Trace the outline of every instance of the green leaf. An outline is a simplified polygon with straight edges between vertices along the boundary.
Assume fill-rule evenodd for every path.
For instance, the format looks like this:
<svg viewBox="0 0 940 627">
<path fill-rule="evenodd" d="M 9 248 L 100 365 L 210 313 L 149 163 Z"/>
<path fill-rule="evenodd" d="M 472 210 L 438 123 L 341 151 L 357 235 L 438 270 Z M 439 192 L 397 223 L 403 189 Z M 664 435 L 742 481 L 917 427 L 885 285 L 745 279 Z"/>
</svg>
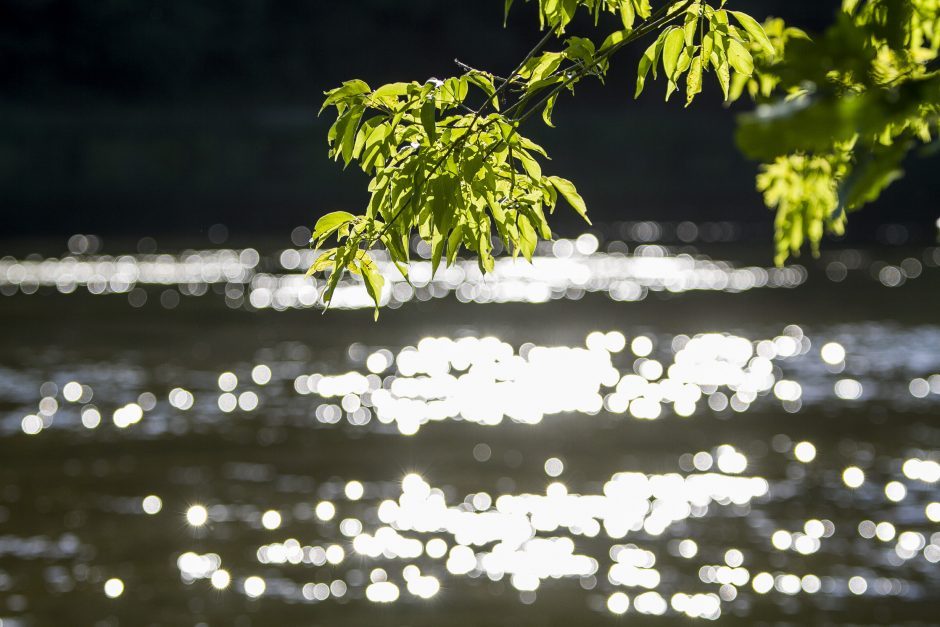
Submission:
<svg viewBox="0 0 940 627">
<path fill-rule="evenodd" d="M 538 241 L 538 236 L 534 228 L 528 218 L 521 214 L 518 219 L 518 223 L 520 234 L 520 249 L 524 257 L 531 263 Z"/>
<path fill-rule="evenodd" d="M 474 71 L 467 74 L 466 77 L 468 82 L 476 86 L 486 93 L 494 110 L 499 112 L 500 106 L 496 93 L 496 89 L 490 76 L 481 72 Z"/>
<path fill-rule="evenodd" d="M 692 103 L 694 97 L 702 91 L 702 56 L 697 56 L 692 62 L 689 72 L 686 79 L 687 93 L 687 106 Z"/>
<path fill-rule="evenodd" d="M 702 51 L 701 53 L 703 69 L 707 69 L 711 60 L 714 48 L 716 36 L 715 33 L 711 31 L 704 36 L 702 43 Z"/>
<path fill-rule="evenodd" d="M 407 241 L 403 241 L 399 234 L 390 232 L 381 237 L 381 241 L 386 247 L 392 259 L 396 264 L 403 275 L 407 277 L 407 266 L 405 265 L 409 260 L 409 249 L 407 245 Z"/>
<path fill-rule="evenodd" d="M 362 153 L 361 162 L 362 168 L 365 172 L 370 173 L 385 147 L 385 141 L 391 132 L 391 127 L 387 124 L 380 124 L 370 133 L 365 142 Z"/>
<path fill-rule="evenodd" d="M 308 270 L 305 276 L 308 278 L 317 272 L 319 272 L 334 267 L 335 263 L 336 249 L 332 249 L 324 252 L 311 266 Z"/>
<path fill-rule="evenodd" d="M 341 87 L 325 92 L 327 97 L 320 110 L 320 113 L 328 107 L 332 105 L 336 105 L 354 97 L 370 93 L 371 89 L 368 84 L 361 80 L 357 79 L 344 82 Z"/>
<path fill-rule="evenodd" d="M 376 129 L 384 126 L 385 116 L 373 116 L 361 124 L 358 132 L 356 138 L 352 155 L 352 159 L 360 159 L 366 146 L 367 141 Z"/>
<path fill-rule="evenodd" d="M 379 315 L 379 309 L 382 290 L 386 281 L 379 272 L 375 264 L 367 253 L 360 251 L 361 254 L 359 262 L 359 267 L 361 271 L 367 291 L 375 304 L 374 318 L 377 320 Z"/>
<path fill-rule="evenodd" d="M 903 177 L 904 173 L 900 166 L 902 161 L 912 147 L 912 143 L 908 141 L 900 141 L 890 146 L 884 147 L 879 146 L 874 151 L 859 158 L 857 166 L 849 177 L 845 181 L 841 190 L 841 205 L 848 211 L 857 210 L 862 206 L 877 199 L 886 188 L 896 181 Z"/>
<path fill-rule="evenodd" d="M 670 30 L 665 39 L 662 54 L 663 67 L 667 78 L 674 81 L 680 55 L 684 48 L 684 35 L 682 30 L 675 28 Z"/>
<path fill-rule="evenodd" d="M 528 216 L 530 221 L 542 238 L 548 240 L 552 238 L 551 229 L 539 204 L 523 207 L 520 209 Z"/>
<path fill-rule="evenodd" d="M 586 222 L 591 225 L 591 222 L 587 215 L 587 210 L 585 202 L 578 192 L 574 184 L 570 181 L 560 177 L 554 176 L 548 176 L 548 180 Z"/>
<path fill-rule="evenodd" d="M 350 110 L 348 122 L 345 127 L 341 145 L 341 152 L 344 163 L 347 167 L 353 157 L 353 153 L 355 146 L 359 125 L 364 113 L 364 107 L 358 106 Z"/>
<path fill-rule="evenodd" d="M 620 3 L 620 13 L 622 24 L 627 31 L 632 30 L 636 17 L 636 12 L 631 0 L 627 0 Z"/>
<path fill-rule="evenodd" d="M 738 21 L 748 34 L 753 41 L 760 45 L 763 50 L 768 57 L 773 58 L 776 54 L 774 46 L 761 25 L 752 17 L 744 13 L 737 11 L 728 11 Z"/>
<path fill-rule="evenodd" d="M 763 105 L 757 112 L 740 116 L 737 134 L 738 145 L 748 157 L 764 160 L 795 152 L 818 152 L 831 151 L 834 143 L 850 140 L 855 136 L 876 138 L 888 125 L 900 123 L 918 112 L 922 102 L 936 102 L 940 93 L 940 75 L 933 75 L 921 80 L 913 80 L 888 89 L 869 90 L 858 95 L 844 94 L 818 94 L 771 105 Z"/>
<path fill-rule="evenodd" d="M 437 141 L 437 136 L 435 112 L 435 103 L 433 99 L 427 99 L 422 106 L 420 114 L 422 125 L 428 137 L 430 143 L 433 144 Z"/>
<path fill-rule="evenodd" d="M 686 46 L 693 46 L 694 44 L 695 36 L 699 29 L 699 12 L 698 5 L 693 5 L 688 9 L 683 29 L 684 39 Z"/>
<path fill-rule="evenodd" d="M 373 100 L 379 100 L 396 99 L 407 94 L 410 86 L 408 83 L 399 82 L 384 85 L 375 90 L 372 94 Z"/>
<path fill-rule="evenodd" d="M 434 90 L 434 98 L 436 106 L 441 109 L 451 108 L 464 102 L 468 95 L 469 91 L 469 85 L 465 76 L 457 78 L 452 77 L 443 81 L 443 85 Z"/>
<path fill-rule="evenodd" d="M 630 0 L 635 8 L 637 14 L 641 19 L 645 20 L 650 17 L 652 13 L 652 9 L 649 0 Z"/>
<path fill-rule="evenodd" d="M 518 145 L 525 150 L 539 154 L 548 159 L 549 158 L 544 148 L 525 137 L 517 134 L 515 137 L 518 139 Z"/>
<path fill-rule="evenodd" d="M 726 51 L 728 60 L 732 67 L 739 73 L 746 76 L 752 76 L 754 69 L 754 62 L 751 54 L 741 43 L 736 40 L 730 38 L 726 40 Z"/>
<path fill-rule="evenodd" d="M 564 54 L 556 52 L 546 52 L 530 61 L 524 73 L 530 84 L 526 89 L 531 92 L 531 85 L 541 81 L 555 72 L 559 67 L 564 59 Z"/>
<path fill-rule="evenodd" d="M 667 103 L 673 93 L 678 90 L 678 84 L 674 81 L 670 79 L 667 83 L 667 86 L 665 95 L 665 99 Z"/>
<path fill-rule="evenodd" d="M 610 34 L 601 45 L 600 52 L 604 52 L 610 48 L 624 41 L 631 32 L 628 30 L 618 30 Z"/>
<path fill-rule="evenodd" d="M 439 230 L 435 229 L 432 234 L 431 244 L 432 256 L 432 277 L 436 273 L 441 261 L 444 251 L 447 239 Z"/>
<path fill-rule="evenodd" d="M 723 53 L 717 45 L 712 51 L 710 59 L 711 65 L 716 69 L 716 73 L 726 101 L 729 100 L 730 84 L 730 67 Z M 720 38 L 717 43 L 721 45 Z"/>
<path fill-rule="evenodd" d="M 477 252 L 479 265 L 483 273 L 489 273 L 494 271 L 495 267 L 495 260 L 490 252 L 492 248 L 491 249 L 489 230 L 485 231 L 481 230 L 480 239 Z"/>
<path fill-rule="evenodd" d="M 586 38 L 580 37 L 570 37 L 566 40 L 567 46 L 563 54 L 569 59 L 575 61 L 580 61 L 587 65 L 593 62 L 596 51 L 595 47 L 592 41 Z"/>
<path fill-rule="evenodd" d="M 657 67 L 664 45 L 664 38 L 662 35 L 651 45 L 650 45 L 644 53 L 639 63 L 635 98 L 640 96 L 644 88 L 647 75 L 652 70 L 654 78 L 656 77 Z"/>
<path fill-rule="evenodd" d="M 561 0 L 561 8 L 560 17 L 558 25 L 558 32 L 560 33 L 564 31 L 565 26 L 573 19 L 580 0 Z"/>
<path fill-rule="evenodd" d="M 745 87 L 751 82 L 749 77 L 735 72 L 732 77 L 729 95 L 727 100 L 731 102 L 737 101 L 741 96 Z"/>
<path fill-rule="evenodd" d="M 550 97 L 547 101 L 542 113 L 542 116 L 544 123 L 550 127 L 554 128 L 554 124 L 552 122 L 552 116 L 554 108 L 558 98 L 558 94 L 556 93 Z"/>
<path fill-rule="evenodd" d="M 334 232 L 355 219 L 354 215 L 344 211 L 337 211 L 322 216 L 316 223 L 312 236 L 311 241 L 314 242 L 324 239 Z"/>
<path fill-rule="evenodd" d="M 460 249 L 460 244 L 462 240 L 465 227 L 463 223 L 457 225 L 447 238 L 447 261 L 448 265 L 452 265 L 455 262 Z"/>
<path fill-rule="evenodd" d="M 524 150 L 518 150 L 514 152 L 515 157 L 520 161 L 528 175 L 535 179 L 541 178 L 541 167 L 535 159 Z"/>
<path fill-rule="evenodd" d="M 429 185 L 433 194 L 431 205 L 433 224 L 439 231 L 448 231 L 454 218 L 454 212 L 452 208 L 453 200 L 455 196 L 459 192 L 457 180 L 450 176 L 442 176 L 435 177 Z"/>
</svg>

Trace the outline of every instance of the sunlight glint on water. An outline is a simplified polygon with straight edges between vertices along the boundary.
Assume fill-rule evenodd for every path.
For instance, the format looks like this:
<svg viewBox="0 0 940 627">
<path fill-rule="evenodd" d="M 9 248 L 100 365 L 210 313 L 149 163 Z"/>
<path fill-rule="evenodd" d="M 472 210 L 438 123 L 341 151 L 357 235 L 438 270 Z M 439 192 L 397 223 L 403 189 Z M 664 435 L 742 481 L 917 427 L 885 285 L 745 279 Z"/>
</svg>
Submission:
<svg viewBox="0 0 940 627">
<path fill-rule="evenodd" d="M 243 333 L 243 358 L 188 363 L 184 354 L 155 362 L 104 337 L 87 339 L 116 358 L 93 360 L 50 344 L 13 350 L 0 369 L 0 437 L 12 445 L 0 488 L 0 620 L 17 626 L 51 599 L 65 599 L 100 617 L 97 603 L 148 603 L 154 589 L 226 602 L 223 624 L 259 602 L 282 611 L 318 604 L 339 611 L 354 604 L 433 608 L 461 598 L 544 605 L 557 596 L 600 616 L 639 615 L 715 620 L 728 615 L 794 616 L 824 608 L 851 611 L 855 603 L 928 603 L 940 589 L 940 431 L 923 418 L 940 410 L 940 327 L 884 324 L 756 324 L 711 332 L 666 333 L 654 326 L 593 329 L 582 320 L 563 324 L 584 329 L 583 341 L 550 343 L 479 334 L 465 326 L 436 337 L 422 337 L 420 319 L 413 332 L 381 346 L 349 344 L 341 355 L 296 341 L 267 345 Z M 424 261 L 412 267 L 412 284 L 390 281 L 386 297 L 392 306 L 453 295 L 462 302 L 549 301 L 599 292 L 618 302 L 689 291 L 750 292 L 727 298 L 758 298 L 762 287 L 805 288 L 806 271 L 744 268 L 650 245 L 627 254 L 593 252 L 597 242 L 573 240 L 544 251 L 533 267 L 501 260 L 498 272 L 484 281 L 469 261 L 431 281 Z M 42 307 L 46 298 L 68 298 L 81 287 L 94 295 L 123 293 L 134 307 L 144 306 L 155 288 L 162 308 L 178 307 L 181 297 L 217 293 L 233 308 L 283 310 L 316 305 L 317 290 L 294 275 L 312 253 L 285 250 L 271 258 L 251 251 L 204 251 L 177 255 L 0 262 L 0 285 L 8 298 Z M 41 474 L 30 462 L 48 450 L 68 450 Z M 113 530 L 151 543 L 128 556 Z M 27 472 L 52 496 L 36 502 L 24 489 Z M 339 306 L 367 306 L 350 283 Z"/>
</svg>

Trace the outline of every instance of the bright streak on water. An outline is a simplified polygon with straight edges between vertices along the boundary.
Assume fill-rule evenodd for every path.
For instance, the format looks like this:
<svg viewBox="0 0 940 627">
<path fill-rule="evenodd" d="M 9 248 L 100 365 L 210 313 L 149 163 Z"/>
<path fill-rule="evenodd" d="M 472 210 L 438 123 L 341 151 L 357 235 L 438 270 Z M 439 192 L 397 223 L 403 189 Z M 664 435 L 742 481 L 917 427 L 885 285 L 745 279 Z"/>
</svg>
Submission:
<svg viewBox="0 0 940 627">
<path fill-rule="evenodd" d="M 744 292 L 756 288 L 796 288 L 805 281 L 806 271 L 798 265 L 785 268 L 734 267 L 729 263 L 683 253 L 675 255 L 662 246 L 643 245 L 631 255 L 619 253 L 583 253 L 575 246 L 561 256 L 546 248 L 529 263 L 522 259 L 498 258 L 495 270 L 484 278 L 475 261 L 463 260 L 431 277 L 431 262 L 416 260 L 409 265 L 409 284 L 382 252 L 374 253 L 380 270 L 388 278 L 382 297 L 382 303 L 395 308 L 413 299 L 426 300 L 455 294 L 460 302 L 519 302 L 544 303 L 561 298 L 580 298 L 587 292 L 604 292 L 617 301 L 637 301 L 645 299 L 651 290 L 673 293 L 704 291 Z M 204 296 L 211 285 L 225 285 L 226 301 L 230 306 L 280 310 L 321 306 L 320 292 L 325 282 L 295 272 L 281 273 L 262 270 L 273 264 L 253 249 L 238 250 L 197 250 L 175 255 L 72 256 L 61 259 L 19 260 L 8 257 L 0 258 L 0 293 L 36 293 L 39 288 L 52 288 L 69 295 L 81 287 L 93 294 L 126 294 L 133 305 L 142 306 L 148 298 L 142 287 L 177 287 L 178 293 L 164 291 L 159 300 L 167 308 L 177 307 L 181 296 Z M 368 295 L 357 281 L 346 276 L 337 288 L 332 306 L 341 309 L 372 308 Z M 305 270 L 320 254 L 315 250 L 289 250 L 277 256 L 283 271 Z"/>
</svg>

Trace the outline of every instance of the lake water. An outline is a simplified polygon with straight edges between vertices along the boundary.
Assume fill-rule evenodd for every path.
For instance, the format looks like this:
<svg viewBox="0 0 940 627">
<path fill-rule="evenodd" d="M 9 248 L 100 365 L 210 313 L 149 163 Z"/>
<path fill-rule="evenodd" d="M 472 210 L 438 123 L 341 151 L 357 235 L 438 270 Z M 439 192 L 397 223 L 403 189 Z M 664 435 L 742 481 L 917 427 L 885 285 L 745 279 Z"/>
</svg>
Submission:
<svg viewBox="0 0 940 627">
<path fill-rule="evenodd" d="M 675 624 L 678 617 L 732 624 L 939 624 L 940 577 L 940 248 L 827 251 L 820 260 L 775 270 L 739 243 L 711 247 L 712 259 L 687 245 L 640 245 L 585 236 L 543 247 L 534 265 L 504 259 L 486 279 L 470 261 L 431 278 L 428 262 L 414 263 L 411 280 L 390 281 L 378 324 L 360 285 L 344 285 L 326 316 L 317 311 L 317 284 L 298 275 L 313 253 L 300 249 L 219 249 L 101 255 L 87 239 L 69 242 L 76 254 L 4 257 L 0 261 L 0 626 L 67 625 L 561 625 L 614 623 Z"/>
</svg>

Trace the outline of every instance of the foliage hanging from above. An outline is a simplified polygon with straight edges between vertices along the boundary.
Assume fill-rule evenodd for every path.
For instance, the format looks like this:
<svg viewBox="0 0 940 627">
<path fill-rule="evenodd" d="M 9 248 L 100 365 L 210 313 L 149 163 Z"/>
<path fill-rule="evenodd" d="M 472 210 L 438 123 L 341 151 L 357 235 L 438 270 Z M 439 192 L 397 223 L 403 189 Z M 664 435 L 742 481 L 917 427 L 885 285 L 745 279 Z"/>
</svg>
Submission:
<svg viewBox="0 0 940 627">
<path fill-rule="evenodd" d="M 684 87 L 686 107 L 702 92 L 706 76 L 712 73 L 727 103 L 747 93 L 760 107 L 741 121 L 737 141 L 748 156 L 767 161 L 757 180 L 768 206 L 777 210 L 777 263 L 782 263 L 808 241 L 816 251 L 825 231 L 844 231 L 845 214 L 872 200 L 899 175 L 898 165 L 916 142 L 932 142 L 940 101 L 940 79 L 935 66 L 940 38 L 940 0 L 846 0 L 835 25 L 818 41 L 774 18 L 762 24 L 746 13 L 726 8 L 726 1 L 574 0 L 536 0 L 544 37 L 506 77 L 464 66 L 464 74 L 443 80 L 387 84 L 374 89 L 357 79 L 328 92 L 322 109 L 335 108 L 337 118 L 328 134 L 329 155 L 346 166 L 355 162 L 370 178 L 370 201 L 361 215 L 335 211 L 317 221 L 310 244 L 324 251 L 307 273 L 330 272 L 323 298 L 328 304 L 345 270 L 361 277 L 377 311 L 385 282 L 369 252 L 381 245 L 406 279 L 413 233 L 430 245 L 433 271 L 453 263 L 462 248 L 474 254 L 483 273 L 494 268 L 493 245 L 497 240 L 513 255 L 531 259 L 538 242 L 553 237 L 548 220 L 561 199 L 589 223 L 585 203 L 572 181 L 542 172 L 547 152 L 522 134 L 522 125 L 538 112 L 549 127 L 558 97 L 589 77 L 603 82 L 617 51 L 644 38 L 651 40 L 638 65 L 635 98 L 644 91 L 648 77 L 666 79 L 665 100 Z M 579 11 L 592 16 L 596 27 L 609 29 L 604 40 L 564 35 Z M 507 16 L 515 1 L 504 1 Z"/>
<path fill-rule="evenodd" d="M 740 149 L 751 158 L 766 161 L 757 180 L 767 206 L 776 210 L 776 262 L 781 265 L 792 254 L 798 254 L 806 241 L 816 253 L 825 232 L 843 234 L 847 215 L 879 197 L 884 189 L 902 176 L 901 162 L 919 143 L 936 147 L 940 121 L 940 77 L 937 54 L 940 49 L 940 0 L 845 0 L 834 25 L 816 40 L 784 35 L 780 42 L 782 62 L 769 68 L 774 88 L 755 97 L 763 103 L 753 113 L 741 116 L 737 138 Z"/>
</svg>

